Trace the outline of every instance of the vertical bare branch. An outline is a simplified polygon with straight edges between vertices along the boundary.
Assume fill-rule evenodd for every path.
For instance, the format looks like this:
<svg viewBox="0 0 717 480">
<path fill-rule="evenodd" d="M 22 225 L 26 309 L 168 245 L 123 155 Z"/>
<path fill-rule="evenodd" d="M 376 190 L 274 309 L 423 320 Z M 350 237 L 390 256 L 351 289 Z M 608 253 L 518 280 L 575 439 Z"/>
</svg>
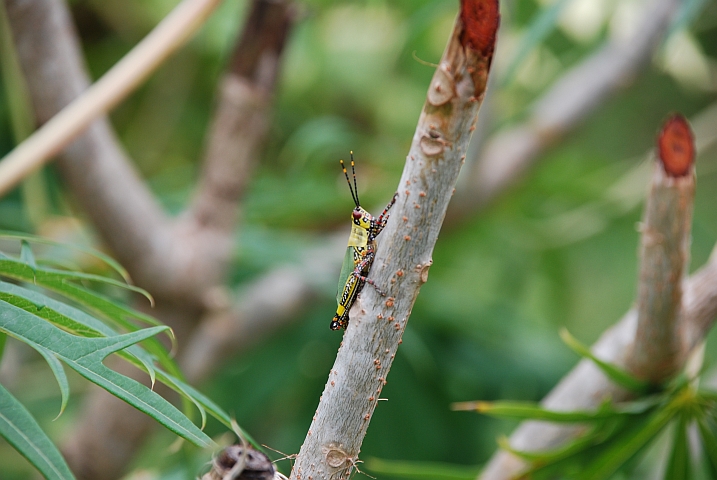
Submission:
<svg viewBox="0 0 717 480">
<path fill-rule="evenodd" d="M 427 281 L 432 252 L 457 178 L 484 93 L 499 21 L 498 0 L 464 0 L 451 37 L 431 83 L 399 185 L 399 196 L 381 240 L 371 275 L 376 283 L 387 290 L 387 297 L 381 297 L 371 288 L 365 288 L 351 311 L 351 320 L 311 425 L 292 472 L 292 479 L 349 478 L 358 456 L 361 445 L 421 285 Z"/>
<path fill-rule="evenodd" d="M 688 124 L 684 117 L 677 115 L 668 120 L 661 131 L 658 143 L 658 156 L 660 161 L 656 162 L 642 226 L 641 261 L 637 301 L 638 323 L 636 338 L 627 366 L 638 377 L 658 384 L 676 373 L 684 361 L 680 356 L 683 352 L 682 332 L 678 320 L 682 298 L 682 284 L 689 260 L 689 244 L 695 183 L 693 164 L 695 151 L 693 138 Z"/>
<path fill-rule="evenodd" d="M 717 255 L 713 255 L 708 264 L 689 278 L 684 279 L 688 255 L 690 222 L 694 187 L 693 163 L 695 146 L 688 124 L 683 117 L 674 117 L 667 122 L 658 140 L 659 157 L 646 210 L 642 242 L 642 260 L 637 307 L 631 310 L 596 342 L 592 350 L 597 357 L 623 368 L 633 369 L 651 381 L 661 381 L 681 368 L 692 350 L 701 342 L 717 316 Z M 614 384 L 590 360 L 583 360 L 560 382 L 542 402 L 546 408 L 562 411 L 594 409 L 607 398 L 617 402 L 627 398 L 631 393 Z M 576 436 L 582 429 L 543 422 L 525 421 L 511 436 L 510 445 L 518 450 L 539 451 L 558 447 Z M 495 454 L 479 477 L 483 480 L 500 480 L 514 478 L 527 465 L 509 452 L 502 451 Z"/>
<path fill-rule="evenodd" d="M 234 52 L 230 67 L 221 82 L 218 102 L 205 156 L 203 173 L 191 212 L 194 220 L 202 226 L 231 233 L 235 224 L 238 201 L 245 188 L 267 132 L 269 124 L 270 103 L 279 69 L 279 59 L 294 17 L 293 9 L 289 1 L 254 0 L 245 28 Z"/>
</svg>

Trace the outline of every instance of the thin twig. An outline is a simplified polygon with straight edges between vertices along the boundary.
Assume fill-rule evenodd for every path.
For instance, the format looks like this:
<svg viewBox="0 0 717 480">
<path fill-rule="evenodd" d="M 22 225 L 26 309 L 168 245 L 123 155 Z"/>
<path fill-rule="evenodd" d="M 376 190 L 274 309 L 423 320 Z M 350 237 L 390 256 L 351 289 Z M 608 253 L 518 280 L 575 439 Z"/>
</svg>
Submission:
<svg viewBox="0 0 717 480">
<path fill-rule="evenodd" d="M 483 98 L 498 25 L 498 2 L 494 0 L 463 0 L 461 4 L 461 12 L 438 68 L 434 74 L 399 185 L 398 198 L 389 222 L 381 238 L 371 275 L 372 279 L 388 293 L 383 298 L 373 289 L 366 287 L 350 312 L 350 322 L 315 415 L 292 472 L 291 479 L 348 478 L 356 465 L 361 445 L 421 285 L 427 281 L 432 252 L 475 124 L 478 108 Z"/>
<path fill-rule="evenodd" d="M 26 176 L 34 171 L 56 154 L 94 121 L 115 106 L 138 86 L 172 53 L 182 46 L 203 23 L 209 15 L 219 4 L 221 0 L 183 0 L 159 25 L 120 61 L 84 93 L 3 158 L 0 164 L 0 196 L 6 193 Z"/>
</svg>

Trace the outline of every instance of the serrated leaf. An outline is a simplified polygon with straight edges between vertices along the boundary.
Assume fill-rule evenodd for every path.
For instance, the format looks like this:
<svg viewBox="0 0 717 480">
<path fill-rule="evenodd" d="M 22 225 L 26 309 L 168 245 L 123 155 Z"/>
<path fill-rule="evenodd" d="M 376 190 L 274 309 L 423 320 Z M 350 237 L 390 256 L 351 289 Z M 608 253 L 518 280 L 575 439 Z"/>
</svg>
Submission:
<svg viewBox="0 0 717 480">
<path fill-rule="evenodd" d="M 0 300 L 0 330 L 13 336 L 34 347 L 39 346 L 44 347 L 84 377 L 153 418 L 166 427 L 180 436 L 197 445 L 204 447 L 212 444 L 212 440 L 172 405 L 147 387 L 104 366 L 102 362 L 109 354 L 117 352 L 167 329 L 169 327 L 153 327 L 134 332 L 112 337 L 88 338 L 74 336 L 25 311 L 6 302 Z"/>
<path fill-rule="evenodd" d="M 21 403 L 0 384 L 0 434 L 44 476 L 49 480 L 75 480 L 63 457 L 32 416 Z"/>
<path fill-rule="evenodd" d="M 627 372 L 609 363 L 599 359 L 592 353 L 588 347 L 584 345 L 576 339 L 564 328 L 560 332 L 560 336 L 566 345 L 579 355 L 592 361 L 602 370 L 605 375 L 616 383 L 630 390 L 641 394 L 647 391 L 650 387 L 649 383 L 638 379 Z"/>
<path fill-rule="evenodd" d="M 686 414 L 680 414 L 679 420 L 676 424 L 670 456 L 664 476 L 665 480 L 682 479 L 687 479 L 691 478 L 690 469 L 689 447 L 687 441 L 687 431 L 688 423 Z"/>
<path fill-rule="evenodd" d="M 98 259 L 105 263 L 118 273 L 127 283 L 131 283 L 130 277 L 125 268 L 111 257 L 99 251 L 89 248 L 85 248 L 77 245 L 61 243 L 41 237 L 18 232 L 4 231 L 0 230 L 0 238 L 15 239 L 27 242 L 39 244 L 48 245 L 76 250 Z"/>
</svg>

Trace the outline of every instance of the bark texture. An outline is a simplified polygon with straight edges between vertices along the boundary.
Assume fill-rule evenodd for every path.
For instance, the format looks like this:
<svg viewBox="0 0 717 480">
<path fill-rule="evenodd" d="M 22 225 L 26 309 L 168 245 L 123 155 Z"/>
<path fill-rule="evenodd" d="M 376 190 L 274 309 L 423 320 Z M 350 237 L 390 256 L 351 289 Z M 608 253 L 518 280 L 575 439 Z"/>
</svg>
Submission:
<svg viewBox="0 0 717 480">
<path fill-rule="evenodd" d="M 653 176 L 643 219 L 640 256 L 641 260 L 637 301 L 638 324 L 635 342 L 628 361 L 628 369 L 639 378 L 657 384 L 673 376 L 679 370 L 686 359 L 682 357 L 690 352 L 684 351 L 683 330 L 679 327 L 678 318 L 682 301 L 682 284 L 689 262 L 690 235 L 695 184 L 693 164 L 694 158 L 694 142 L 685 119 L 680 116 L 669 119 L 658 138 L 658 156 L 661 160 L 655 162 Z"/>
<path fill-rule="evenodd" d="M 421 285 L 427 281 L 432 252 L 461 167 L 485 89 L 499 20 L 497 0 L 468 0 L 461 2 L 461 11 L 441 61 L 433 77 L 399 184 L 398 197 L 387 226 L 381 235 L 371 277 L 388 295 L 382 298 L 374 289 L 366 287 L 350 312 L 350 322 L 315 415 L 290 477 L 295 480 L 349 478 L 356 463 L 363 440 Z"/>
</svg>

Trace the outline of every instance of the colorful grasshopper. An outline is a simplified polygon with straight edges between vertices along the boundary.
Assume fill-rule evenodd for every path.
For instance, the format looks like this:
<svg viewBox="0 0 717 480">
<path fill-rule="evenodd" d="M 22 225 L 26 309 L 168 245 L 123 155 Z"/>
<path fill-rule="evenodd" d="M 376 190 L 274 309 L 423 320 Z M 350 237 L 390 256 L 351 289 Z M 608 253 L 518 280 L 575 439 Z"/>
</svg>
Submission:
<svg viewBox="0 0 717 480">
<path fill-rule="evenodd" d="M 356 206 L 352 213 L 352 227 L 338 285 L 337 298 L 338 307 L 330 326 L 331 330 L 336 330 L 347 327 L 349 322 L 349 311 L 365 283 L 370 283 L 382 296 L 386 295 L 372 280 L 367 278 L 375 256 L 376 238 L 384 228 L 388 220 L 388 211 L 394 204 L 399 194 L 396 194 L 377 219 L 360 206 L 357 188 L 353 152 L 351 152 L 351 164 L 353 180 L 353 189 L 343 160 L 339 160 Z"/>
</svg>

